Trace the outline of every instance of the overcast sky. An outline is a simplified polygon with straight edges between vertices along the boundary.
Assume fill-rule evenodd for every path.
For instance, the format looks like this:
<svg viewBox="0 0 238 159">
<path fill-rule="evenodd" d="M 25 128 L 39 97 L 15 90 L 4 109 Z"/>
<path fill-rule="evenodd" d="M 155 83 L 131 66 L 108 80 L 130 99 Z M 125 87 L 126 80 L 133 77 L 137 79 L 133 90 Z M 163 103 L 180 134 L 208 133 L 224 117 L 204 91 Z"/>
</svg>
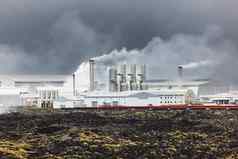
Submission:
<svg viewBox="0 0 238 159">
<path fill-rule="evenodd" d="M 211 48 L 214 53 L 218 50 L 219 57 L 225 57 L 226 61 L 222 63 L 223 69 L 218 69 L 220 66 L 215 69 L 225 76 L 231 76 L 235 79 L 234 67 L 238 67 L 238 54 L 237 50 L 238 42 L 238 0 L 124 0 L 43 0 L 39 1 L 33 0 L 0 0 L 0 73 L 71 73 L 77 68 L 80 63 L 92 57 L 110 53 L 113 50 L 125 47 L 129 50 L 137 49 L 142 50 L 146 50 L 155 41 L 159 39 L 169 46 L 180 36 L 185 37 L 185 42 L 193 39 L 192 46 L 196 46 L 196 38 L 206 39 L 205 48 Z M 174 60 L 178 61 L 186 56 L 190 56 L 188 52 L 184 53 L 174 49 L 169 55 L 177 56 Z M 210 38 L 209 28 L 218 28 L 219 33 Z M 190 60 L 185 62 L 191 62 L 196 61 L 196 53 L 192 53 Z M 202 57 L 202 61 L 207 55 L 202 53 Z M 216 57 L 213 52 L 213 55 L 208 57 Z M 157 56 L 154 52 L 151 56 Z M 177 45 L 187 45 L 187 43 Z"/>
</svg>

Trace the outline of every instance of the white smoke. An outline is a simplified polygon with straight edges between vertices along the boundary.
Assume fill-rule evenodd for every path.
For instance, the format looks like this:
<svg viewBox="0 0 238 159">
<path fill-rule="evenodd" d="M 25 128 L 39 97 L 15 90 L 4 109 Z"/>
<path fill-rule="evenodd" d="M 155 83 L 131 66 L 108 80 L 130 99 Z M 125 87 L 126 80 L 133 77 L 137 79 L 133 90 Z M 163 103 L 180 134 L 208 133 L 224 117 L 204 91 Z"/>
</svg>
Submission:
<svg viewBox="0 0 238 159">
<path fill-rule="evenodd" d="M 180 65 L 185 69 L 193 69 L 201 67 L 206 67 L 215 65 L 215 62 L 213 61 L 207 60 L 203 60 L 205 61 L 191 62 L 189 63 L 184 65 Z"/>
<path fill-rule="evenodd" d="M 102 64 L 108 66 L 120 63 L 128 63 L 129 61 L 132 62 L 136 62 L 137 58 L 143 56 L 143 53 L 142 55 L 141 50 L 133 49 L 135 50 L 128 50 L 125 48 L 120 49 L 122 50 L 114 50 L 108 54 L 105 54 L 101 56 L 95 57 L 93 58 L 97 63 Z"/>
<path fill-rule="evenodd" d="M 86 91 L 88 91 L 90 83 L 89 82 L 89 62 L 84 62 L 82 63 L 81 63 L 75 72 L 70 76 L 68 76 L 62 90 L 63 96 L 70 97 L 74 96 L 73 95 L 73 75 L 74 73 L 75 77 L 75 84 L 76 92 L 80 93 Z"/>
<path fill-rule="evenodd" d="M 201 35 L 191 35 L 179 34 L 174 36 L 168 40 L 163 40 L 159 37 L 154 38 L 142 49 L 137 49 L 127 50 L 125 47 L 120 50 L 114 50 L 108 54 L 104 54 L 104 55 L 92 58 L 96 61 L 96 66 L 106 66 L 104 67 L 97 67 L 97 72 L 100 72 L 96 76 L 96 81 L 102 82 L 107 82 L 107 74 L 106 67 L 119 64 L 147 64 L 147 77 L 150 79 L 177 79 L 177 66 L 184 62 L 186 64 L 182 66 L 187 70 L 185 74 L 190 78 L 210 78 L 215 77 L 222 78 L 217 75 L 222 65 L 230 58 L 228 55 L 232 54 L 235 50 L 232 43 L 229 41 L 224 39 L 220 30 L 216 28 L 214 29 L 210 28 Z M 85 69 L 89 69 L 89 67 L 85 67 L 85 63 L 82 63 L 76 72 L 78 75 L 78 80 L 87 83 L 89 71 L 85 71 Z"/>
<path fill-rule="evenodd" d="M 181 63 L 185 63 L 184 68 L 194 69 L 197 71 L 191 71 L 186 75 L 191 77 L 195 76 L 201 78 L 207 78 L 211 77 L 215 74 L 217 70 L 216 68 L 222 64 L 227 60 L 227 52 L 231 53 L 232 44 L 227 40 L 223 38 L 221 30 L 216 27 L 211 27 L 202 34 L 198 35 L 192 35 L 178 34 L 174 36 L 168 40 L 163 40 L 159 37 L 154 38 L 142 49 L 137 49 L 127 50 L 125 47 L 120 50 L 114 50 L 108 54 L 103 55 L 98 57 L 94 57 L 94 59 L 98 64 L 102 64 L 108 66 L 125 63 L 124 64 L 136 63 L 145 64 L 147 65 L 148 74 L 150 78 L 175 78 L 177 75 L 177 66 L 181 64 Z"/>
</svg>

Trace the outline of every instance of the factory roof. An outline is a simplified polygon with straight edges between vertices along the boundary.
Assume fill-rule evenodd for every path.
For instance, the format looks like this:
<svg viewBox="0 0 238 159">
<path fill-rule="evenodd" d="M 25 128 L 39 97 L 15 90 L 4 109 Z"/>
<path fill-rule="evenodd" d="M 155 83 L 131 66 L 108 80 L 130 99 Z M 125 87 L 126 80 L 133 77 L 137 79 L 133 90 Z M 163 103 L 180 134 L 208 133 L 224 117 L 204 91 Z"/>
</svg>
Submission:
<svg viewBox="0 0 238 159">
<path fill-rule="evenodd" d="M 238 91 L 232 91 L 230 92 L 222 93 L 211 95 L 204 95 L 200 97 L 204 98 L 238 98 Z"/>
<path fill-rule="evenodd" d="M 62 81 L 62 82 L 66 80 L 70 75 L 48 75 L 45 74 L 41 75 L 0 75 L 0 81 L 5 80 L 9 80 L 19 82 L 45 82 L 49 81 L 53 82 Z"/>
<path fill-rule="evenodd" d="M 47 86 L 43 87 L 37 87 L 37 90 L 40 91 L 55 91 L 59 90 L 59 87 Z"/>
<path fill-rule="evenodd" d="M 160 86 L 180 86 L 178 85 L 185 86 L 197 86 L 202 85 L 208 83 L 208 81 L 207 80 L 201 81 L 203 80 L 199 80 L 183 81 L 177 81 L 161 80 L 148 80 L 144 82 L 146 83 L 145 84 L 155 85 Z"/>
<path fill-rule="evenodd" d="M 136 91 L 132 91 L 114 92 L 106 92 L 100 91 L 90 92 L 84 95 L 87 99 L 87 97 L 90 98 L 109 97 L 132 97 L 136 96 L 136 97 L 140 96 L 141 97 L 147 96 L 151 96 L 166 95 L 182 95 L 186 94 L 188 90 L 180 89 L 178 90 L 148 90 Z"/>
<path fill-rule="evenodd" d="M 20 95 L 20 90 L 19 89 L 11 88 L 1 88 L 0 91 L 0 95 Z"/>
</svg>

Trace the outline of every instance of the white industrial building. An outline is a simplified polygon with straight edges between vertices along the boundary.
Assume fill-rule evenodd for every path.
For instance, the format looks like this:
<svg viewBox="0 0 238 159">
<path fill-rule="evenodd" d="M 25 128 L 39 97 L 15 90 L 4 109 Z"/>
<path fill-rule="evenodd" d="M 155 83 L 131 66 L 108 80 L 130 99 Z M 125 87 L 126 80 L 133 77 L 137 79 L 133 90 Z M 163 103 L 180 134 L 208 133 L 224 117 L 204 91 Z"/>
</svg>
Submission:
<svg viewBox="0 0 238 159">
<path fill-rule="evenodd" d="M 189 96 L 189 102 L 193 103 L 191 102 L 207 103 L 207 102 L 220 104 L 235 103 L 238 95 L 230 95 L 230 93 L 225 93 L 230 91 L 230 87 L 226 84 L 220 81 L 216 81 L 207 79 L 196 79 L 194 80 L 184 79 L 183 74 L 183 67 L 178 65 L 178 76 L 177 80 L 150 80 L 146 79 L 146 69 L 145 65 L 136 65 L 132 64 L 128 65 L 123 64 L 121 65 L 114 66 L 109 69 L 109 88 L 108 92 L 95 92 L 89 93 L 84 97 L 86 105 L 90 106 L 103 105 L 116 105 L 118 104 L 134 106 L 142 105 L 142 106 L 150 104 L 154 105 L 173 104 L 180 104 L 189 103 L 185 100 Z M 180 98 L 178 98 L 178 94 L 179 90 L 185 93 L 180 94 Z M 177 98 L 178 100 L 182 98 L 184 99 L 180 101 L 173 100 Z M 226 97 L 221 96 L 221 93 L 226 95 Z M 145 99 L 140 97 L 144 95 Z M 204 97 L 209 100 L 204 100 L 203 96 Z M 89 82 L 94 83 L 94 80 Z M 174 99 L 171 101 L 167 99 Z M 91 69 L 91 74 L 93 71 Z M 229 98 L 229 101 L 226 99 Z M 169 91 L 169 95 L 167 94 Z"/>
<path fill-rule="evenodd" d="M 2 107 L 6 107 L 19 105 L 21 102 L 20 93 L 20 89 L 12 88 L 1 88 L 0 91 L 0 102 L 1 100 L 0 105 Z"/>
<path fill-rule="evenodd" d="M 48 87 L 38 87 L 37 90 L 37 94 L 39 98 L 38 97 L 37 104 L 38 106 L 44 108 L 53 108 L 54 101 L 58 100 L 59 98 L 59 90 L 60 92 L 59 88 L 50 86 Z"/>
<path fill-rule="evenodd" d="M 205 79 L 206 80 L 187 80 L 181 81 L 163 80 L 148 80 L 143 83 L 143 87 L 147 89 L 148 90 L 176 90 L 183 89 L 192 90 L 197 97 L 201 92 L 200 93 L 200 89 L 203 85 L 208 83 L 209 81 Z"/>
<path fill-rule="evenodd" d="M 44 102 L 47 102 L 56 96 L 56 94 L 52 92 L 55 91 L 59 92 L 58 91 L 62 90 L 68 76 L 66 75 L 0 75 L 0 105 L 7 106 L 13 106 L 30 105 L 34 105 L 41 106 L 43 97 L 44 97 L 46 101 Z M 43 87 L 45 93 L 42 93 Z"/>
<path fill-rule="evenodd" d="M 87 94 L 83 96 L 84 101 L 86 106 L 91 106 L 95 107 L 103 105 L 112 106 L 141 106 L 156 105 L 177 104 L 181 104 L 190 103 L 194 95 L 192 91 L 190 90 L 183 90 L 179 89 L 181 90 L 149 90 L 133 91 L 113 92 L 92 92 Z"/>
<path fill-rule="evenodd" d="M 46 86 L 50 85 L 51 86 L 62 87 L 66 81 L 68 75 L 0 75 L 0 83 L 1 88 L 31 88 L 29 87 L 35 88 L 41 86 Z"/>
<path fill-rule="evenodd" d="M 107 71 L 107 80 L 101 81 L 97 77 L 95 71 L 95 65 L 97 64 L 94 60 L 90 60 L 89 62 L 82 66 L 82 70 L 77 71 L 72 75 L 0 75 L 0 106 L 16 106 L 20 105 L 29 106 L 33 106 L 33 105 L 44 108 L 49 107 L 59 108 L 66 107 L 92 106 L 109 105 L 145 106 L 148 105 L 181 104 L 190 103 L 194 101 L 199 101 L 205 103 L 233 103 L 238 101 L 238 95 L 234 95 L 227 94 L 224 97 L 224 93 L 229 92 L 229 87 L 221 82 L 214 81 L 210 81 L 206 79 L 194 80 L 183 79 L 183 69 L 180 65 L 178 68 L 178 80 L 148 80 L 147 78 L 145 65 L 132 64 L 123 64 L 110 67 Z M 108 87 L 102 86 L 101 82 L 107 83 Z"/>
<path fill-rule="evenodd" d="M 228 91 L 230 92 L 222 93 L 215 94 L 209 95 L 204 95 L 200 96 L 201 101 L 204 103 L 208 103 L 223 104 L 238 104 L 238 92 L 236 91 Z"/>
</svg>

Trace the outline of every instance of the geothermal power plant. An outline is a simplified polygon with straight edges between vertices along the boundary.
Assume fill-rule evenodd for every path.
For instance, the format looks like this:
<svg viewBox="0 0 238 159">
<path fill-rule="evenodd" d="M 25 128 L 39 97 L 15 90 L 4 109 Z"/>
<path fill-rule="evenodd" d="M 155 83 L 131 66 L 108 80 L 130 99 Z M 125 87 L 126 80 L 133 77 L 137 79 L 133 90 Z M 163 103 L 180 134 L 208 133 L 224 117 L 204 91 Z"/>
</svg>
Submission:
<svg viewBox="0 0 238 159">
<path fill-rule="evenodd" d="M 74 108 L 127 107 L 158 107 L 169 106 L 178 107 L 182 105 L 225 105 L 232 104 L 234 105 L 238 103 L 238 91 L 235 90 L 221 82 L 207 79 L 187 79 L 183 77 L 186 70 L 184 70 L 182 65 L 177 67 L 177 76 L 176 80 L 164 79 L 149 79 L 148 71 L 149 67 L 145 64 L 122 64 L 112 65 L 109 67 L 105 67 L 98 72 L 98 70 L 100 63 L 92 59 L 80 65 L 79 69 L 71 75 L 0 75 L 0 105 L 2 109 L 19 106 L 32 106 L 42 108 L 53 108 L 57 109 Z M 102 79 L 102 73 L 104 77 Z"/>
</svg>

